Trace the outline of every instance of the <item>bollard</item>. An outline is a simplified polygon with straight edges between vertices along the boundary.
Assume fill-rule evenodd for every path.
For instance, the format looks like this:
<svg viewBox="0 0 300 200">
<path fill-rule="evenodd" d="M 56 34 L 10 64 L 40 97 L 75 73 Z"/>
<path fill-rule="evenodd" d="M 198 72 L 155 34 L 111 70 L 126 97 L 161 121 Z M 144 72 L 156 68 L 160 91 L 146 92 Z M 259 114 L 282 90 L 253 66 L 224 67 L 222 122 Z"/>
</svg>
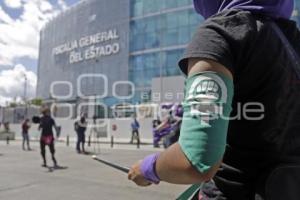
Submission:
<svg viewBox="0 0 300 200">
<path fill-rule="evenodd" d="M 111 142 L 111 148 L 113 148 L 114 144 L 114 135 L 116 130 L 117 132 L 117 125 L 115 124 L 113 124 L 112 127 Z"/>
<path fill-rule="evenodd" d="M 66 140 L 66 145 L 69 146 L 69 135 L 67 135 Z"/>
<path fill-rule="evenodd" d="M 111 136 L 111 148 L 113 148 L 114 144 L 114 138 L 115 137 Z"/>
<path fill-rule="evenodd" d="M 140 138 L 138 136 L 137 141 L 137 149 L 141 148 L 140 147 Z"/>
<path fill-rule="evenodd" d="M 8 135 L 6 142 L 8 146 L 9 144 L 9 140 L 10 140 Z"/>
<path fill-rule="evenodd" d="M 91 136 L 89 136 L 88 139 L 88 147 L 92 146 L 91 145 Z"/>
</svg>

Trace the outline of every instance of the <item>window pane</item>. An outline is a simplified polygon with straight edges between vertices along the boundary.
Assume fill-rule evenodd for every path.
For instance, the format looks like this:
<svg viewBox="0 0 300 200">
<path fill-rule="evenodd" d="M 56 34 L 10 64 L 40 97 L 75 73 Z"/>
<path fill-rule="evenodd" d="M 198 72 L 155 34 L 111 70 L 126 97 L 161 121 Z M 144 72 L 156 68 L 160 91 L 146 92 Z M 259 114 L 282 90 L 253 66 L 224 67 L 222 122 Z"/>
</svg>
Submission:
<svg viewBox="0 0 300 200">
<path fill-rule="evenodd" d="M 179 67 L 174 67 L 170 68 L 167 68 L 167 76 L 176 76 L 181 74 Z"/>
<path fill-rule="evenodd" d="M 153 33 L 149 33 L 145 34 L 145 46 L 144 44 L 145 49 L 154 48 L 160 47 L 159 46 L 159 41 L 156 33 L 155 32 Z"/>
<path fill-rule="evenodd" d="M 168 9 L 177 7 L 177 0 L 165 0 L 165 8 Z"/>
<path fill-rule="evenodd" d="M 176 45 L 178 44 L 178 33 L 177 29 L 168 29 L 164 32 L 163 37 L 162 43 L 163 41 L 163 46 L 167 46 Z"/>
<path fill-rule="evenodd" d="M 132 11 L 132 16 L 137 17 L 137 16 L 141 16 L 143 13 L 143 0 L 133 0 L 132 4 L 133 8 L 131 9 Z"/>
<path fill-rule="evenodd" d="M 180 27 L 178 30 L 178 44 L 187 44 L 190 40 L 191 39 L 190 35 L 190 31 L 189 26 L 182 26 L 184 27 Z"/>
<path fill-rule="evenodd" d="M 178 17 L 178 26 L 187 26 L 189 23 L 189 13 L 188 11 L 184 11 L 182 12 L 178 12 L 177 19 Z"/>
<path fill-rule="evenodd" d="M 176 28 L 178 25 L 178 12 L 174 12 L 176 13 L 168 13 L 166 16 L 166 27 L 169 28 Z"/>
<path fill-rule="evenodd" d="M 160 4 L 158 0 L 144 0 L 143 4 L 144 3 L 143 7 L 144 5 L 144 15 L 146 14 L 158 12 L 160 8 L 159 7 Z"/>
<path fill-rule="evenodd" d="M 144 49 L 144 34 L 139 34 L 135 36 L 132 38 L 133 48 L 133 50 L 137 51 L 140 50 Z"/>
<path fill-rule="evenodd" d="M 178 6 L 179 7 L 190 5 L 192 5 L 193 1 L 192 3 L 192 0 L 177 0 Z"/>
<path fill-rule="evenodd" d="M 189 24 L 192 25 L 198 25 L 196 26 L 200 25 L 201 22 L 203 22 L 203 17 L 202 19 L 201 15 L 197 14 L 194 10 L 190 10 L 189 13 Z"/>
</svg>

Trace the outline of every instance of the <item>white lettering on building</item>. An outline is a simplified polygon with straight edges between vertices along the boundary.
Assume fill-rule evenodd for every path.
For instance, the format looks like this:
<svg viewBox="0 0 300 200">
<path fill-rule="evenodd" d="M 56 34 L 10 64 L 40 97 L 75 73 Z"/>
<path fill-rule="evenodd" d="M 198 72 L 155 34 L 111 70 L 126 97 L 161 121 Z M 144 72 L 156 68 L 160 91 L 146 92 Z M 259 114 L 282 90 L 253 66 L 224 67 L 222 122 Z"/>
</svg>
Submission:
<svg viewBox="0 0 300 200">
<path fill-rule="evenodd" d="M 113 55 L 119 53 L 120 49 L 120 44 L 115 41 L 119 39 L 118 33 L 116 29 L 112 29 L 107 31 L 101 32 L 91 35 L 82 37 L 80 39 L 65 43 L 53 48 L 52 52 L 54 56 L 59 56 L 57 55 L 69 53 L 69 63 L 71 64 L 80 62 L 85 60 L 96 59 L 101 57 Z"/>
</svg>

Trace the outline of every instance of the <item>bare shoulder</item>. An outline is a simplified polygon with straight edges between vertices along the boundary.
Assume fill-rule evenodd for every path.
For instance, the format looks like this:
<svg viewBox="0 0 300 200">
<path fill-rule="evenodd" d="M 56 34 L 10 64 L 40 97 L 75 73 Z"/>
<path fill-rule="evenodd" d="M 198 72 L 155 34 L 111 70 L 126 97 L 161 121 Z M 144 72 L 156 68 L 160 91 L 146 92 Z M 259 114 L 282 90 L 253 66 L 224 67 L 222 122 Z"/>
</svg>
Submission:
<svg viewBox="0 0 300 200">
<path fill-rule="evenodd" d="M 225 75 L 232 79 L 233 79 L 233 75 L 229 70 L 228 68 L 221 64 L 212 60 L 199 58 L 190 58 L 188 62 L 188 74 L 189 76 L 200 72 L 210 71 L 220 73 Z"/>
</svg>

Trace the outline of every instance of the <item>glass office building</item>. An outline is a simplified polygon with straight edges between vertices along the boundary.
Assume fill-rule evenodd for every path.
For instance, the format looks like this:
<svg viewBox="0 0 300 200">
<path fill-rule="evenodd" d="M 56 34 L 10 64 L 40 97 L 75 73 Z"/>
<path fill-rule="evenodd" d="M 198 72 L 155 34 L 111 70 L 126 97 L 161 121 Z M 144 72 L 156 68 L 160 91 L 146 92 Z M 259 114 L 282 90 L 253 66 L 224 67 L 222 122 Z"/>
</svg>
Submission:
<svg viewBox="0 0 300 200">
<path fill-rule="evenodd" d="M 140 101 L 141 93 L 147 92 L 151 93 L 151 82 L 154 77 L 162 77 L 177 76 L 181 74 L 177 64 L 178 61 L 183 52 L 186 45 L 190 40 L 196 28 L 201 22 L 201 17 L 195 13 L 191 0 L 132 0 L 130 5 L 131 9 L 130 28 L 130 58 L 129 73 L 130 79 L 136 86 L 136 92 L 134 101 Z"/>
<path fill-rule="evenodd" d="M 54 98 L 58 100 L 75 100 L 83 96 L 99 96 L 98 100 L 110 106 L 122 102 L 134 103 L 151 102 L 151 92 L 153 78 L 177 77 L 181 75 L 177 63 L 185 48 L 202 19 L 194 10 L 191 0 L 84 0 L 65 11 L 47 24 L 41 32 L 40 49 L 38 72 L 38 79 L 37 96 L 46 99 Z M 124 83 L 128 81 L 132 82 L 135 87 L 134 92 L 131 85 Z M 129 98 L 118 98 L 126 95 Z M 105 75 L 105 81 L 101 75 Z"/>
<path fill-rule="evenodd" d="M 295 7 L 292 18 L 294 20 L 297 22 L 299 28 L 300 22 L 300 0 L 296 0 L 294 1 L 295 3 Z"/>
<path fill-rule="evenodd" d="M 84 0 L 65 11 L 48 23 L 41 32 L 40 49 L 38 72 L 37 96 L 46 99 L 53 99 L 67 101 L 75 101 L 84 96 L 98 96 L 97 101 L 102 102 L 107 105 L 111 106 L 115 104 L 127 102 L 133 104 L 153 101 L 153 79 L 161 81 L 167 77 L 180 77 L 181 73 L 177 65 L 178 61 L 196 29 L 204 19 L 194 11 L 192 0 Z M 300 1 L 296 1 L 293 19 L 300 22 Z M 125 83 L 129 81 L 135 85 L 135 91 L 131 86 Z M 178 84 L 169 86 L 174 88 L 178 87 Z M 124 96 L 129 98 L 122 98 Z"/>
</svg>

